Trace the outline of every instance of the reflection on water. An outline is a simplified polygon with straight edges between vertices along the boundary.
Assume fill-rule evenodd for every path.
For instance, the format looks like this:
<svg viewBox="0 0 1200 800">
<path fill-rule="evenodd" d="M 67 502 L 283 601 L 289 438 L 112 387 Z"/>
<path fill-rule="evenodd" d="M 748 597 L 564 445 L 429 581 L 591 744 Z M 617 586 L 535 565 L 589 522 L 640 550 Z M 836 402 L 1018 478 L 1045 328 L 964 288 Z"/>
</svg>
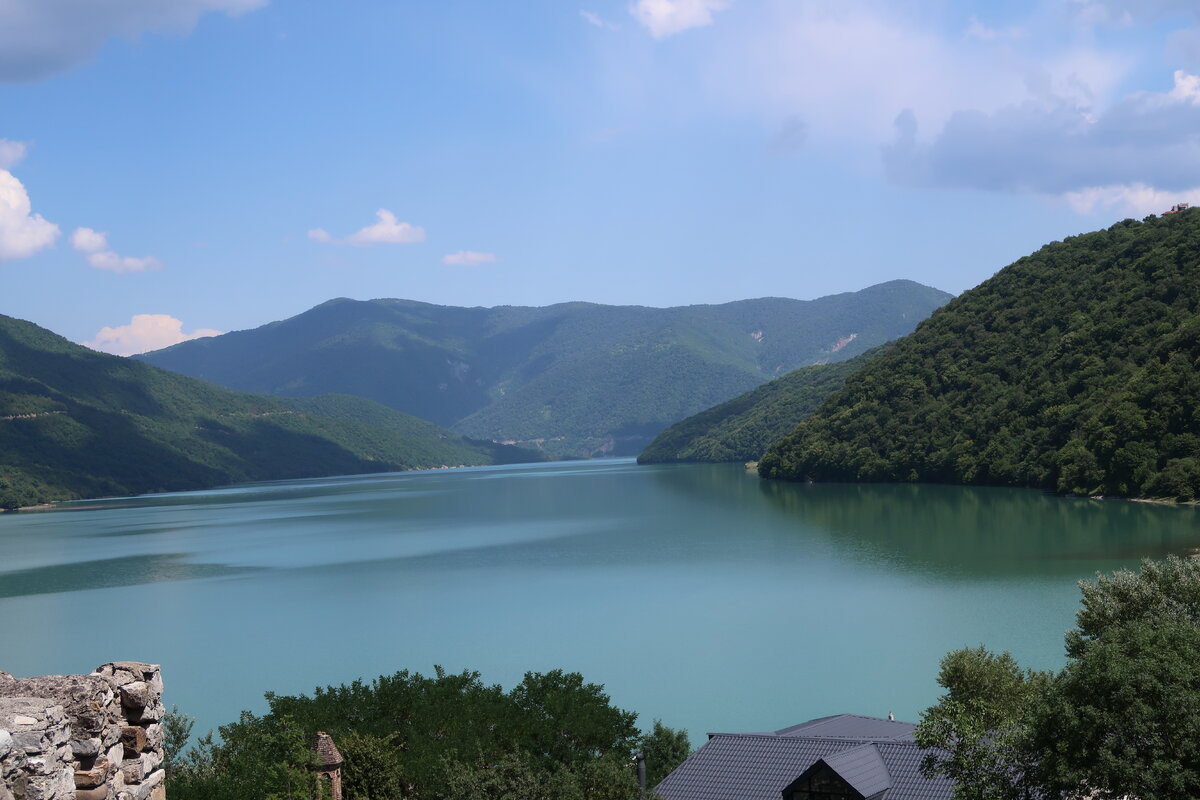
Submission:
<svg viewBox="0 0 1200 800">
<path fill-rule="evenodd" d="M 760 481 L 733 465 L 640 466 L 621 460 L 374 475 L 246 485 L 213 491 L 73 503 L 56 512 L 0 516 L 0 668 L 25 675 L 85 671 L 106 660 L 140 659 L 164 664 L 170 702 L 197 716 L 201 731 L 234 718 L 241 708 L 262 709 L 262 691 L 290 692 L 404 669 L 480 669 L 489 681 L 514 684 L 527 669 L 572 668 L 605 685 L 619 705 L 691 730 L 698 742 L 705 730 L 770 730 L 820 715 L 848 711 L 913 719 L 936 696 L 936 662 L 947 649 L 984 642 L 1038 668 L 1062 663 L 1062 632 L 1072 624 L 1080 578 L 1200 545 L 1200 510 L 1057 498 L 1032 491 L 916 485 L 783 484 Z"/>
<path fill-rule="evenodd" d="M 760 493 L 785 516 L 820 528 L 850 551 L 866 551 L 876 558 L 900 561 L 960 578 L 1009 575 L 1073 575 L 1083 568 L 1107 570 L 1141 558 L 1188 553 L 1200 543 L 1200 511 L 1193 507 L 1167 507 L 1142 503 L 1057 497 L 1032 490 L 932 485 L 831 484 L 823 485 L 758 481 Z"/>
<path fill-rule="evenodd" d="M 246 573 L 255 570 L 216 564 L 199 564 L 189 563 L 185 554 L 158 554 L 94 560 L 4 572 L 0 577 L 0 598 L 42 594 L 49 594 L 203 578 Z"/>
</svg>

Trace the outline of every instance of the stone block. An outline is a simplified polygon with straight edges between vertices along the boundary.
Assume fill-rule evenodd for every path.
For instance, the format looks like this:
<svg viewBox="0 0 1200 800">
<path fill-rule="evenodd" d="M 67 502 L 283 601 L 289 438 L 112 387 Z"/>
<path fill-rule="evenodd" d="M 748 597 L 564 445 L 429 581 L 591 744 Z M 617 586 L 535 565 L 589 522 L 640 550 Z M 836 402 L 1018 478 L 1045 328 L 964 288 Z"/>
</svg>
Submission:
<svg viewBox="0 0 1200 800">
<path fill-rule="evenodd" d="M 73 779 L 75 787 L 85 789 L 99 787 L 107 781 L 110 770 L 110 763 L 107 759 L 102 757 L 95 760 L 91 768 L 74 770 Z"/>
<path fill-rule="evenodd" d="M 127 759 L 121 766 L 121 771 L 125 784 L 137 784 L 142 782 L 145 777 L 144 765 L 140 758 L 134 759 Z"/>
<path fill-rule="evenodd" d="M 150 795 L 150 800 L 166 800 L 166 789 L 165 784 L 166 783 L 155 786 Z M 0 800 L 4 800 L 1 797 Z"/>
<path fill-rule="evenodd" d="M 45 729 L 37 729 L 33 730 L 24 730 L 16 732 L 12 734 L 12 741 L 14 748 L 23 749 L 26 754 L 34 754 L 42 752 L 45 733 Z"/>
<path fill-rule="evenodd" d="M 88 789 L 77 789 L 75 793 L 76 800 L 107 800 L 108 794 L 108 789 L 107 785 Z"/>
<path fill-rule="evenodd" d="M 148 741 L 146 729 L 139 726 L 123 726 L 120 731 L 120 738 L 124 751 L 125 757 L 133 757 L 142 752 L 147 748 Z"/>
<path fill-rule="evenodd" d="M 71 746 L 76 759 L 88 759 L 95 758 L 100 752 L 102 745 L 100 738 L 93 737 L 85 739 L 76 739 L 71 742 Z"/>
<path fill-rule="evenodd" d="M 142 681 L 136 681 L 120 686 L 121 705 L 128 709 L 143 709 L 150 705 L 156 699 L 150 690 L 148 684 Z"/>
<path fill-rule="evenodd" d="M 14 745 L 12 736 L 9 731 L 0 729 L 0 758 L 5 757 L 12 749 Z"/>
<path fill-rule="evenodd" d="M 165 736 L 163 725 L 161 722 L 155 722 L 145 726 L 147 741 L 147 747 L 151 749 L 160 749 L 163 747 Z"/>
<path fill-rule="evenodd" d="M 146 777 L 142 783 L 128 788 L 133 797 L 133 800 L 148 800 L 156 788 L 163 785 L 165 774 L 161 769 Z"/>
</svg>

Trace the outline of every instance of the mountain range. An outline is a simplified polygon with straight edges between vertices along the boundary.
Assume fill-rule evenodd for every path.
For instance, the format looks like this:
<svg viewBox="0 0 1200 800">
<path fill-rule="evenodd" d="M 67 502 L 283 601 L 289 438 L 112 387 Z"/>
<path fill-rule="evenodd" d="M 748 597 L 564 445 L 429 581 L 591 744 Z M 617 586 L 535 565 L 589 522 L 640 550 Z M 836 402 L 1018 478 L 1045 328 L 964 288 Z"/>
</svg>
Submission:
<svg viewBox="0 0 1200 800">
<path fill-rule="evenodd" d="M 424 421 L 357 397 L 327 396 L 295 400 L 249 395 L 128 359 L 97 353 L 31 323 L 0 315 L 0 509 L 72 498 L 205 488 L 234 482 L 387 471 L 435 466 L 539 460 L 540 454 L 488 442 L 472 441 Z"/>
<path fill-rule="evenodd" d="M 544 307 L 458 308 L 396 299 L 332 300 L 296 316 L 256 328 L 183 343 L 137 357 L 147 363 L 245 391 L 292 397 L 337 393 L 366 398 L 435 423 L 472 438 L 534 446 L 552 454 L 574 456 L 634 454 L 670 424 L 802 366 L 846 359 L 907 333 L 951 295 L 910 281 L 901 280 L 809 301 L 774 298 L 671 308 L 566 303 Z"/>
</svg>

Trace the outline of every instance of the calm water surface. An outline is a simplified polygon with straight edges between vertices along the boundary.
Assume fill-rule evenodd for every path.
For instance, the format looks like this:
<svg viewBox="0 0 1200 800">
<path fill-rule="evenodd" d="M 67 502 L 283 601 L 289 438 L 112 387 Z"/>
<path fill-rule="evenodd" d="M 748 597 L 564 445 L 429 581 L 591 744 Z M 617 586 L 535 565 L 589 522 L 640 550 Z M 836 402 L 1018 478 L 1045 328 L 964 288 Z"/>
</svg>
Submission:
<svg viewBox="0 0 1200 800">
<path fill-rule="evenodd" d="M 936 698 L 936 662 L 947 649 L 980 643 L 1011 651 L 1029 667 L 1061 666 L 1063 637 L 1078 604 L 1077 580 L 1156 556 L 1200 548 L 1198 509 L 1054 498 L 1033 491 L 920 486 L 774 484 L 756 480 L 737 466 L 637 466 L 628 460 L 363 476 L 247 485 L 217 491 L 74 503 L 52 512 L 0 515 L 0 668 L 22 675 L 86 671 L 109 659 L 163 663 L 169 702 L 198 718 L 198 732 L 231 720 L 244 708 L 262 711 L 264 690 L 290 693 L 400 670 L 479 669 L 486 680 L 510 686 L 526 671 L 563 667 L 605 684 L 616 704 L 691 732 L 775 729 L 817 716 L 845 711 L 912 719 Z"/>
</svg>

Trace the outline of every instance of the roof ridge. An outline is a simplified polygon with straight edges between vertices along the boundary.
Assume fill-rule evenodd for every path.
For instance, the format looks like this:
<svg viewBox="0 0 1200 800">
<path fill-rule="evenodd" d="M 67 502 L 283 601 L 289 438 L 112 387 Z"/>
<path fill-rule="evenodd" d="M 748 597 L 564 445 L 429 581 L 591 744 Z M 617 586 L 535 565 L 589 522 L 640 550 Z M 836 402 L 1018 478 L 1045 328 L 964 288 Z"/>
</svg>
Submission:
<svg viewBox="0 0 1200 800">
<path fill-rule="evenodd" d="M 762 738 L 780 741 L 801 742 L 823 741 L 828 742 L 857 742 L 861 744 L 893 744 L 916 745 L 916 741 L 910 738 L 886 737 L 849 737 L 827 736 L 786 736 L 768 732 L 735 733 L 731 732 L 711 732 L 707 733 L 709 739 L 720 736 L 727 737 Z"/>
</svg>

